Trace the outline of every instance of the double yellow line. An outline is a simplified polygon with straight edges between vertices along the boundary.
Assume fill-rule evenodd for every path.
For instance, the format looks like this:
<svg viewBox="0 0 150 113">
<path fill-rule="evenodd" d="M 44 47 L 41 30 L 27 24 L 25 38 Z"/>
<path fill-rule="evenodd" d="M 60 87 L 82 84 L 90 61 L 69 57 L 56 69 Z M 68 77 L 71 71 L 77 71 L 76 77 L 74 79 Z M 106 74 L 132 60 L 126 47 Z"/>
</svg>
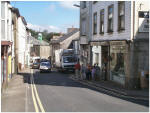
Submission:
<svg viewBox="0 0 150 113">
<path fill-rule="evenodd" d="M 39 97 L 36 87 L 34 83 L 33 74 L 33 73 L 32 71 L 31 77 L 30 81 L 31 79 L 31 83 L 32 97 L 35 109 L 36 112 L 40 112 L 39 111 L 38 105 L 39 105 L 41 112 L 45 112 L 45 111 Z"/>
</svg>

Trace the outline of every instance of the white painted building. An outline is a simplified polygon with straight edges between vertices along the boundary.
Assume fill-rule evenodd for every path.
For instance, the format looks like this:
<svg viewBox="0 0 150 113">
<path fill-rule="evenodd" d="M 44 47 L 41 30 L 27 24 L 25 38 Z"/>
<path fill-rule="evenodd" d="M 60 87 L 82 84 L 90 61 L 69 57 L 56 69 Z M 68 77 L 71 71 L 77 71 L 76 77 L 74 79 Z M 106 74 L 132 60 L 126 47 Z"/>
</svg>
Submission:
<svg viewBox="0 0 150 113">
<path fill-rule="evenodd" d="M 20 16 L 18 19 L 18 57 L 19 69 L 21 69 L 25 68 L 25 64 L 26 54 L 25 55 L 26 52 L 26 48 L 27 50 L 26 45 L 27 34 L 26 29 L 26 22 L 24 18 L 25 17 Z"/>
<path fill-rule="evenodd" d="M 0 12 L 1 30 L 0 28 L 1 32 L 0 34 L 1 42 L 1 74 L 2 82 L 1 80 L 2 85 L 8 82 L 12 76 L 12 75 L 14 72 L 14 42 L 13 31 L 12 14 L 12 5 L 11 7 L 10 2 L 2 1 L 1 3 L 0 1 L 1 14 Z"/>
</svg>

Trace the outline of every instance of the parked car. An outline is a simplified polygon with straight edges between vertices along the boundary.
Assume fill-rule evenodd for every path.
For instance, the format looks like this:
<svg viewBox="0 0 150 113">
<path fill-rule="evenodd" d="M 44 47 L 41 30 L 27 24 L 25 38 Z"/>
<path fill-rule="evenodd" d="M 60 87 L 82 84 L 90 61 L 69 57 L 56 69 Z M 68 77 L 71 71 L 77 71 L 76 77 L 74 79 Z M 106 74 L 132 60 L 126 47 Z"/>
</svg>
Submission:
<svg viewBox="0 0 150 113">
<path fill-rule="evenodd" d="M 32 65 L 32 69 L 39 69 L 40 65 L 40 62 L 34 62 Z"/>
<path fill-rule="evenodd" d="M 39 69 L 40 63 L 40 57 L 36 56 L 38 57 L 31 57 L 30 62 L 30 64 L 31 68 L 35 69 Z"/>
<path fill-rule="evenodd" d="M 48 62 L 48 60 L 46 59 L 41 59 L 40 62 Z"/>
<path fill-rule="evenodd" d="M 39 70 L 40 68 L 40 72 L 51 72 L 51 67 L 50 62 L 42 62 L 41 61 L 40 66 Z"/>
</svg>

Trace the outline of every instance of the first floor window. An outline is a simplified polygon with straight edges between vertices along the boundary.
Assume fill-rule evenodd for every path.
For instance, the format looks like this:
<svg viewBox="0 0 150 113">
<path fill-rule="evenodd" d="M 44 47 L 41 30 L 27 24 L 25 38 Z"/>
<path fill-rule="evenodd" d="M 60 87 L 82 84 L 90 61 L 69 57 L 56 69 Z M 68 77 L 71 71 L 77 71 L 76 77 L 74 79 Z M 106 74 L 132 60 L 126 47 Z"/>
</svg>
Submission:
<svg viewBox="0 0 150 113">
<path fill-rule="evenodd" d="M 113 32 L 113 5 L 112 5 L 108 7 L 108 32 Z"/>
<path fill-rule="evenodd" d="M 118 1 L 118 30 L 124 30 L 125 28 L 125 2 L 124 1 L 120 1 L 119 3 Z"/>
<path fill-rule="evenodd" d="M 100 11 L 100 34 L 103 34 L 104 32 L 104 9 Z"/>
<path fill-rule="evenodd" d="M 4 39 L 5 39 L 5 20 L 1 20 L 1 38 Z"/>
<path fill-rule="evenodd" d="M 96 34 L 97 32 L 97 13 L 94 13 L 93 21 L 94 19 L 93 24 L 93 34 Z"/>
</svg>

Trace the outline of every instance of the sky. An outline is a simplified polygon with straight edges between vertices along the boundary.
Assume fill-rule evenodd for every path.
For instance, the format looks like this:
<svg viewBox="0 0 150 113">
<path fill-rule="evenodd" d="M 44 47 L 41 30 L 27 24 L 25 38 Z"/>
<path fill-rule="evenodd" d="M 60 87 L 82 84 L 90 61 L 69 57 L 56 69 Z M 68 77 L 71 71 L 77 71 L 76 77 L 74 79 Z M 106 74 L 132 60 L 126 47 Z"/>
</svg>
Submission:
<svg viewBox="0 0 150 113">
<path fill-rule="evenodd" d="M 41 31 L 46 30 L 49 32 L 66 32 L 68 27 L 75 27 L 79 28 L 79 8 L 72 5 L 75 4 L 79 4 L 79 2 L 77 1 L 40 1 L 11 1 L 11 5 L 14 7 L 18 8 L 21 16 L 23 16 L 27 22 L 28 25 L 26 26 L 37 31 Z"/>
</svg>

